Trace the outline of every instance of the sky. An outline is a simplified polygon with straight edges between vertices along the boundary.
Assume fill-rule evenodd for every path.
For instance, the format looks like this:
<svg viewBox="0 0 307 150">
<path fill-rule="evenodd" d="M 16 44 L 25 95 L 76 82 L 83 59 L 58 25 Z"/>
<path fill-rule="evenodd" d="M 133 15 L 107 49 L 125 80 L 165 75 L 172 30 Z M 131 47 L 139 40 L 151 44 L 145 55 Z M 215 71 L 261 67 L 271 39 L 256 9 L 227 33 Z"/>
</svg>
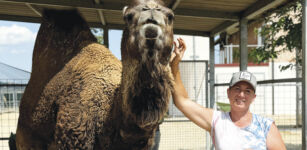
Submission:
<svg viewBox="0 0 307 150">
<path fill-rule="evenodd" d="M 28 71 L 31 71 L 32 58 L 32 54 L 35 41 L 36 37 L 40 24 L 29 23 L 15 22 L 4 21 L 0 21 L 0 62 Z"/>
<path fill-rule="evenodd" d="M 40 26 L 40 24 L 34 23 L 17 22 L 7 21 L 0 21 L 0 62 L 4 63 L 11 66 L 27 71 L 31 72 L 32 60 L 32 55 L 36 37 Z M 184 56 L 183 60 L 191 60 L 195 59 L 200 60 L 209 60 L 209 39 L 204 37 L 197 36 L 193 37 L 194 36 L 175 35 L 173 39 L 177 39 L 179 36 L 185 40 L 187 46 L 187 50 Z M 109 30 L 109 48 L 116 57 L 120 59 L 121 58 L 120 53 L 120 43 L 122 34 L 122 30 Z"/>
</svg>

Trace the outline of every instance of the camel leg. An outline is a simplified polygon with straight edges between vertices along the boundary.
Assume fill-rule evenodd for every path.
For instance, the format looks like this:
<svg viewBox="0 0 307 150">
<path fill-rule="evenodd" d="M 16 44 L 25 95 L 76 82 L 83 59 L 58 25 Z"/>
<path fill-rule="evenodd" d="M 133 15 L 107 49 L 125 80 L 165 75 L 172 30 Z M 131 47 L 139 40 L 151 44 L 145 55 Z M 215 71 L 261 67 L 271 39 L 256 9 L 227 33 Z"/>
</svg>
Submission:
<svg viewBox="0 0 307 150">
<path fill-rule="evenodd" d="M 36 136 L 34 136 L 30 129 L 20 127 L 17 129 L 16 140 L 16 148 L 19 150 L 42 150 L 46 149 L 46 146 L 44 142 Z"/>
<path fill-rule="evenodd" d="M 54 129 L 54 123 L 52 120 L 56 119 L 54 114 L 52 114 L 53 107 L 52 109 L 51 105 L 52 107 L 52 102 L 48 101 L 47 102 L 45 98 L 42 98 L 38 104 L 37 108 L 32 115 L 24 116 L 27 114 L 21 114 L 20 119 L 19 117 L 18 125 L 16 133 L 16 146 L 18 150 L 43 150 L 47 149 L 48 145 L 49 142 L 53 139 L 52 136 Z M 28 109 L 30 109 L 29 106 Z"/>
<path fill-rule="evenodd" d="M 86 114 L 90 111 L 87 109 L 82 109 L 77 106 L 75 107 L 77 108 L 70 108 L 65 106 L 63 109 L 58 112 L 57 120 L 54 138 L 55 138 L 56 149 L 60 150 L 67 149 L 93 149 L 93 147 L 95 139 L 95 122 L 93 119 L 93 117 L 88 114 Z"/>
</svg>

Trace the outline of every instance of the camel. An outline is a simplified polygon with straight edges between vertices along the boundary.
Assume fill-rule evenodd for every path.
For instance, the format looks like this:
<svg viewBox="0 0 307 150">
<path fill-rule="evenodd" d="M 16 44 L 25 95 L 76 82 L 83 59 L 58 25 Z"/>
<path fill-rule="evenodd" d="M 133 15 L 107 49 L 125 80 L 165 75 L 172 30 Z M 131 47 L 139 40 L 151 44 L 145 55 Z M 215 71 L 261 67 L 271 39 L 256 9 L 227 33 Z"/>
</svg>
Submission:
<svg viewBox="0 0 307 150">
<path fill-rule="evenodd" d="M 117 89 L 119 89 L 122 69 L 121 62 L 106 48 L 102 45 L 98 44 L 96 39 L 92 34 L 87 24 L 75 10 L 64 10 L 60 11 L 50 10 L 45 10 L 43 20 L 40 27 L 35 44 L 33 55 L 32 73 L 28 84 L 21 100 L 20 109 L 20 114 L 17 127 L 16 138 L 17 149 L 40 149 L 93 149 L 96 134 L 100 133 L 103 128 L 103 122 L 107 120 L 116 95 Z"/>
<path fill-rule="evenodd" d="M 169 66 L 169 62 L 173 44 L 173 22 L 174 14 L 169 8 L 165 7 L 161 0 L 133 0 L 130 5 L 124 8 L 123 13 L 126 26 L 123 33 L 121 45 L 122 63 L 107 48 L 97 42 L 86 23 L 76 10 L 44 10 L 43 20 L 36 39 L 33 55 L 32 73 L 20 104 L 20 113 L 16 135 L 16 145 L 19 150 L 40 149 L 93 149 L 116 150 L 147 150 L 152 146 L 155 131 L 160 121 L 167 110 L 170 96 L 173 85 L 173 78 Z"/>
</svg>

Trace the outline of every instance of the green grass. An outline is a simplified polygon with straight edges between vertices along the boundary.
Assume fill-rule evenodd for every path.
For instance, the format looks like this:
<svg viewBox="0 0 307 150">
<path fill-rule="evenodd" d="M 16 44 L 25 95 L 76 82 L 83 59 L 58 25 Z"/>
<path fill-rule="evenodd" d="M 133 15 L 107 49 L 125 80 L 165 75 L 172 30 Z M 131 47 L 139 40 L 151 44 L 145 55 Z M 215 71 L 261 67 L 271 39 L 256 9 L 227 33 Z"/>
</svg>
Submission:
<svg viewBox="0 0 307 150">
<path fill-rule="evenodd" d="M 218 102 L 216 102 L 217 106 L 218 109 L 224 111 L 225 112 L 229 112 L 230 110 L 230 104 L 226 103 Z"/>
</svg>

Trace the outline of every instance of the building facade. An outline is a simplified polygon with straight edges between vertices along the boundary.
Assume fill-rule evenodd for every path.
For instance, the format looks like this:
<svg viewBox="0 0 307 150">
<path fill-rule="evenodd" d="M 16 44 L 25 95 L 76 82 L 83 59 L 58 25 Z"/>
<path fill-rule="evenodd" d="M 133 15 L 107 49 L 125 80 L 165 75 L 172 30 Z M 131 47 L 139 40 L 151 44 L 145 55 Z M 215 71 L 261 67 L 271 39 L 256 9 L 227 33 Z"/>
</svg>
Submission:
<svg viewBox="0 0 307 150">
<path fill-rule="evenodd" d="M 9 111 L 18 111 L 19 104 L 23 94 L 26 86 L 30 78 L 30 72 L 19 69 L 0 62 L 0 113 L 1 113 Z"/>
</svg>

